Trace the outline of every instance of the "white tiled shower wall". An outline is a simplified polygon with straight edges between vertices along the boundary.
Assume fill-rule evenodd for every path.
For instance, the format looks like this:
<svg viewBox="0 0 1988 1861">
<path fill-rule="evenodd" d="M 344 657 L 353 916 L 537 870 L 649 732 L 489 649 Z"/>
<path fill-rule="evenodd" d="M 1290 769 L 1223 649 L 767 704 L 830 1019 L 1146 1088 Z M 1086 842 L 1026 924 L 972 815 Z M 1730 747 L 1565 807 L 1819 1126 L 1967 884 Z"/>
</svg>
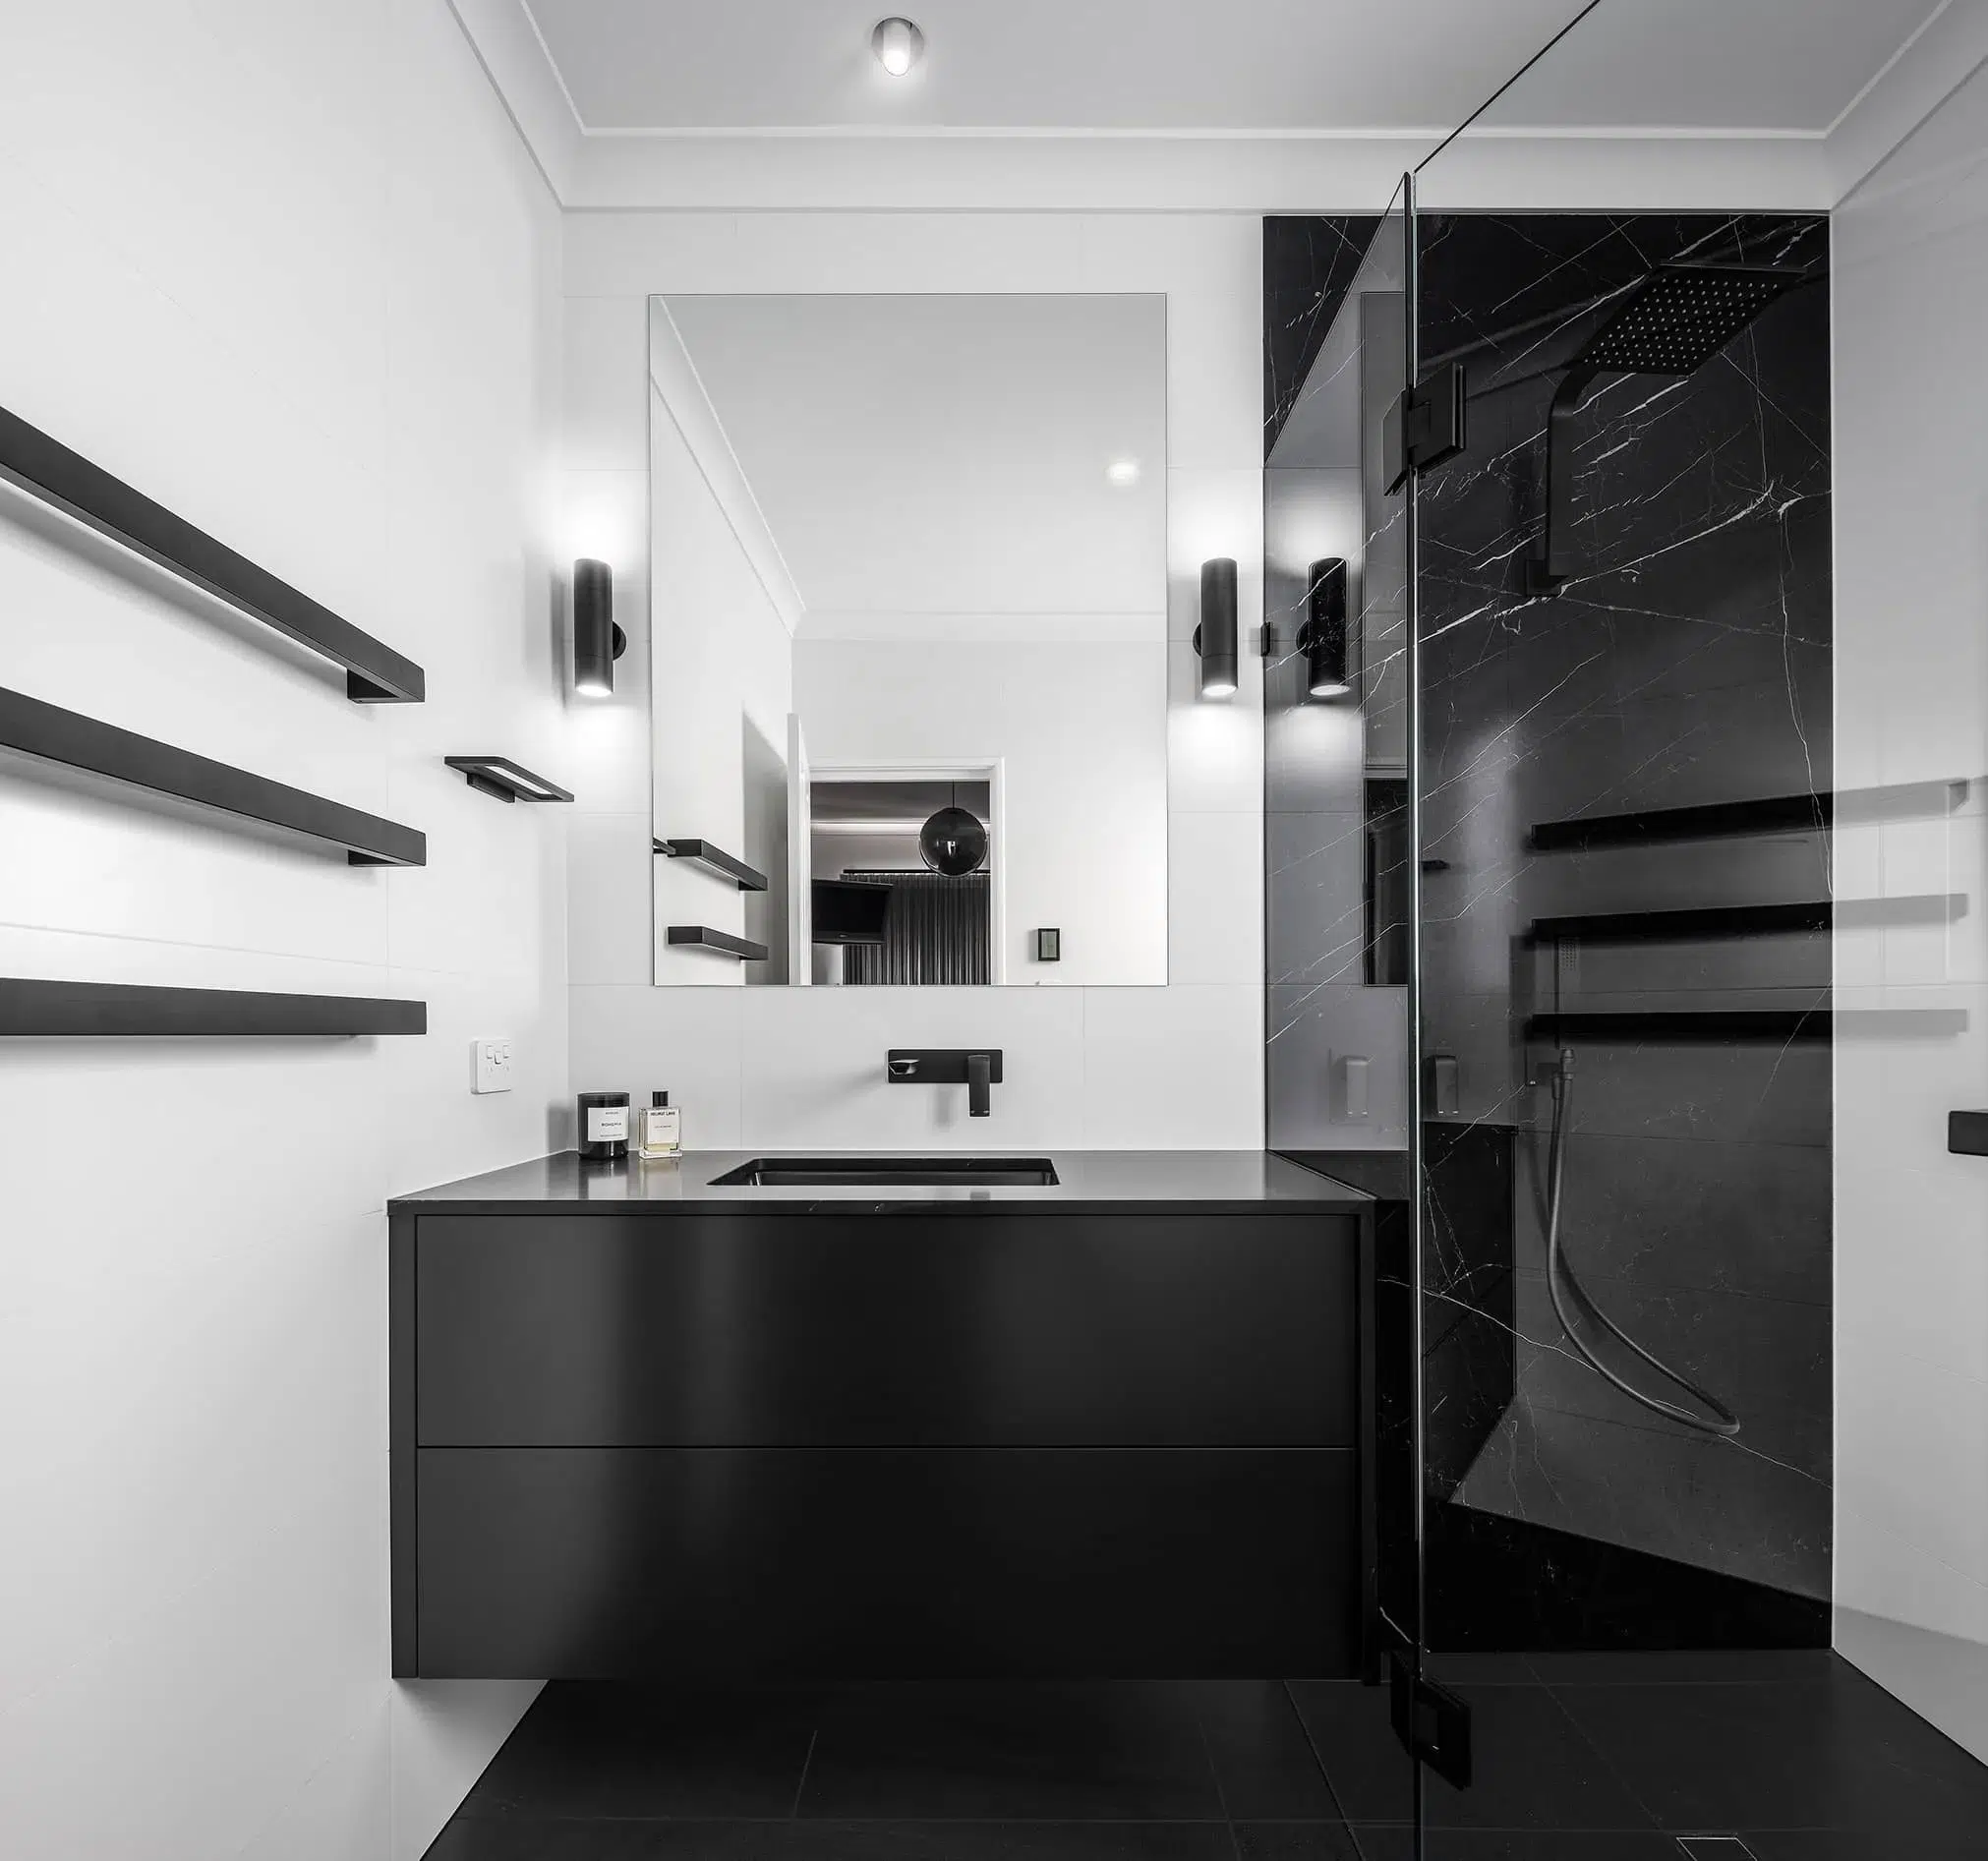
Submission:
<svg viewBox="0 0 1988 1861">
<path fill-rule="evenodd" d="M 886 1147 L 1260 1148 L 1262 1137 L 1260 663 L 1251 650 L 1261 604 L 1260 220 L 1254 214 L 701 213 L 569 212 L 565 226 L 565 552 L 605 553 L 616 568 L 616 603 L 631 635 L 614 701 L 576 721 L 572 785 L 580 796 L 569 843 L 571 1066 L 575 1089 L 671 1089 L 691 1147 Z M 656 988 L 650 985 L 647 587 L 646 298 L 652 293 L 1152 292 L 1168 294 L 1169 876 L 1169 971 L 1165 988 L 917 989 Z M 1245 640 L 1242 688 L 1230 704 L 1198 704 L 1192 648 L 1201 560 L 1237 557 Z M 1006 1075 L 989 1121 L 966 1122 L 963 1093 L 884 1086 L 887 1047 L 981 1044 L 1002 1047 Z"/>
<path fill-rule="evenodd" d="M 0 67 L 0 402 L 424 664 L 431 697 L 422 707 L 354 707 L 330 672 L 258 626 L 219 615 L 11 493 L 0 500 L 0 684 L 425 829 L 429 865 L 381 873 L 12 772 L 0 794 L 0 974 L 424 998 L 427 1040 L 0 1042 L 0 1848 L 64 1861 L 342 1861 L 418 1855 L 533 1695 L 533 1681 L 396 1687 L 387 1677 L 385 1202 L 390 1193 L 553 1149 L 566 1093 L 564 850 L 560 811 L 494 805 L 439 763 L 446 752 L 501 752 L 554 772 L 564 764 L 548 557 L 556 353 L 556 210 L 442 0 L 79 0 L 7 12 Z M 469 1095 L 471 1035 L 510 1034 L 519 1077 L 508 1097 Z"/>
</svg>

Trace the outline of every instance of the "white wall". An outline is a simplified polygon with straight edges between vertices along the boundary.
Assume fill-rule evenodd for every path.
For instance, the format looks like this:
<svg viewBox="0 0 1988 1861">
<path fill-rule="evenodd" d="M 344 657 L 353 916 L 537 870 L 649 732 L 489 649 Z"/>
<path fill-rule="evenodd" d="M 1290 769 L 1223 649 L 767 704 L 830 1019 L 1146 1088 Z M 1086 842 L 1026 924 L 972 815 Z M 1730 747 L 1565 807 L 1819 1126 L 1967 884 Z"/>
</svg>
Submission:
<svg viewBox="0 0 1988 1861">
<path fill-rule="evenodd" d="M 794 646 L 794 696 L 815 769 L 906 762 L 1003 763 L 999 866 L 1004 893 L 1006 974 L 1011 985 L 1164 984 L 1167 971 L 1166 645 L 1162 643 L 813 640 L 803 635 Z M 1034 961 L 1036 928 L 1062 930 L 1060 962 L 1041 966 Z"/>
<path fill-rule="evenodd" d="M 1053 989 L 657 989 L 649 986 L 647 924 L 624 853 L 633 837 L 613 819 L 647 813 L 650 761 L 640 681 L 624 672 L 614 702 L 583 722 L 589 740 L 573 759 L 585 812 L 572 835 L 572 1062 L 577 1088 L 669 1086 L 684 1109 L 687 1145 L 1258 1147 L 1262 1134 L 1260 661 L 1245 654 L 1242 690 L 1232 705 L 1197 705 L 1192 648 L 1200 561 L 1216 554 L 1239 558 L 1243 614 L 1260 611 L 1260 228 L 1255 214 L 575 212 L 565 225 L 567 520 L 571 538 L 616 533 L 626 553 L 616 599 L 635 607 L 644 572 L 638 520 L 647 495 L 645 300 L 649 293 L 1162 291 L 1168 295 L 1169 906 L 1168 987 Z M 990 1121 L 967 1125 L 963 1094 L 884 1087 L 883 1054 L 890 1045 L 1001 1044 L 1007 1073 Z"/>
<path fill-rule="evenodd" d="M 1837 789 L 1973 778 L 1961 810 L 1873 823 L 1838 814 L 1836 890 L 1842 899 L 1961 894 L 1967 913 L 1951 924 L 1880 930 L 1839 916 L 1835 972 L 1841 1009 L 1961 1007 L 1968 1026 L 1959 1037 L 1905 1037 L 1842 1029 L 1836 1060 L 1836 1644 L 1842 1653 L 1978 1756 L 1988 1760 L 1988 1160 L 1945 1151 L 1946 1112 L 1988 1105 L 1988 901 L 1981 886 L 1988 822 L 1981 778 L 1988 769 L 1988 357 L 1979 340 L 1979 307 L 1988 291 L 1988 75 L 1976 74 L 1838 212 L 1835 259 L 1837 584 Z"/>
<path fill-rule="evenodd" d="M 412 824 L 430 836 L 426 869 L 371 872 L 8 769 L 0 774 L 0 974 L 425 998 L 429 1037 L 389 1041 L 0 1041 L 0 1848 L 19 1856 L 311 1861 L 418 1854 L 531 1697 L 532 1683 L 396 1688 L 386 1677 L 385 1201 L 390 1193 L 541 1152 L 560 1142 L 566 1088 L 562 811 L 495 805 L 439 765 L 443 753 L 497 751 L 565 776 L 544 531 L 555 328 L 555 207 L 442 0 L 79 0 L 9 11 L 0 76 L 0 402 L 422 662 L 432 697 L 423 707 L 353 707 L 339 677 L 254 625 L 220 616 L 10 494 L 0 504 L 0 683 Z M 515 1037 L 519 1086 L 509 1097 L 470 1097 L 467 1047 L 476 1032 Z"/>
</svg>

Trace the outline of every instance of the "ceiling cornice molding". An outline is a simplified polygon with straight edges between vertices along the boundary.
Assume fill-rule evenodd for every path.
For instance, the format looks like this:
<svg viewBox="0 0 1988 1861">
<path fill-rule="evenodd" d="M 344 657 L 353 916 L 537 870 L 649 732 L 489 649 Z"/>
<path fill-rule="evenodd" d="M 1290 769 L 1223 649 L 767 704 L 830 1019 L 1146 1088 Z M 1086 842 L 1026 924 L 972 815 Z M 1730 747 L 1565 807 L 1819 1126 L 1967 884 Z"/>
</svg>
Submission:
<svg viewBox="0 0 1988 1861">
<path fill-rule="evenodd" d="M 1832 207 L 1848 195 L 1988 59 L 1988 0 L 1948 0 L 1843 111 L 1826 138 L 1825 150 Z"/>
</svg>

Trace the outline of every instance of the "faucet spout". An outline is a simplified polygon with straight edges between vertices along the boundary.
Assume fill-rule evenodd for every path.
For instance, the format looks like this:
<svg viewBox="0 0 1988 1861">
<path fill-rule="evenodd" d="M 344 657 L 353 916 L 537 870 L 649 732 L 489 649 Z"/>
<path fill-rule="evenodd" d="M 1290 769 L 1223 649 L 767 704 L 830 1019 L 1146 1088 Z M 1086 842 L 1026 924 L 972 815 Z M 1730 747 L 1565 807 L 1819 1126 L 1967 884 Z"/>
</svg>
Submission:
<svg viewBox="0 0 1988 1861">
<path fill-rule="evenodd" d="M 969 1116 L 979 1118 L 991 1116 L 992 1058 L 989 1054 L 982 1052 L 968 1054 L 966 1061 L 966 1077 L 969 1099 Z"/>
</svg>

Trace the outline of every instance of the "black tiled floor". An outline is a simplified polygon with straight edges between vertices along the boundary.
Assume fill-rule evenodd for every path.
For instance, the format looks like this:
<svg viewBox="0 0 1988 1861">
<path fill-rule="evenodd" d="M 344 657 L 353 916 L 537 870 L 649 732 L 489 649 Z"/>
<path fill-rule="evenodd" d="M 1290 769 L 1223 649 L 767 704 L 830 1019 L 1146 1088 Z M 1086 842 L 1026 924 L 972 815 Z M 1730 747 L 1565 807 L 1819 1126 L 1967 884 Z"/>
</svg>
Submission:
<svg viewBox="0 0 1988 1861">
<path fill-rule="evenodd" d="M 548 1687 L 429 1854 L 432 1861 L 1412 1861 L 1413 1771 L 1390 1731 L 1386 1692 L 1347 1682 L 1233 1682 L 681 1691 L 566 1682 Z M 1440 1657 L 1431 1665 L 1474 1707 L 1475 1783 L 1467 1792 L 1425 1777 L 1426 1861 L 1678 1861 L 1670 1832 L 1738 1832 L 1760 1861 L 1976 1861 L 1988 1852 L 1988 1771 L 1833 1655 L 1505 1657 Z"/>
<path fill-rule="evenodd" d="M 981 1686 L 906 1685 L 853 1688 L 827 1701 L 798 1807 L 800 1817 L 840 1819 L 1225 1820 L 1221 1795 L 1191 1693 L 1159 1682 L 1103 1685 Z"/>
</svg>

